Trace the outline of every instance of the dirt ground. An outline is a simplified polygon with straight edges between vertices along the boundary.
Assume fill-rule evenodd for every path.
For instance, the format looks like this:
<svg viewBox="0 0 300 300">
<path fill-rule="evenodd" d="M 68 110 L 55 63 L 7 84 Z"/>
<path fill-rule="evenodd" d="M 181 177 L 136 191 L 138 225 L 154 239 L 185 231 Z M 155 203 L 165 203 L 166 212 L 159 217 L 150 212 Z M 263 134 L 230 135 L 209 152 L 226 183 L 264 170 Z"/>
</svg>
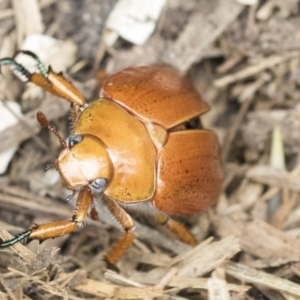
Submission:
<svg viewBox="0 0 300 300">
<path fill-rule="evenodd" d="M 214 300 L 245 299 L 300 300 L 300 218 L 299 183 L 300 169 L 299 155 L 300 141 L 300 0 L 185 0 L 167 0 L 158 20 L 154 21 L 155 29 L 142 46 L 108 32 L 106 21 L 118 0 L 87 0 L 83 1 L 61 0 L 1 0 L 0 5 L 0 58 L 12 57 L 19 48 L 25 49 L 24 40 L 31 36 L 40 46 L 31 40 L 31 45 L 44 63 L 65 74 L 90 102 L 97 99 L 98 88 L 104 77 L 129 66 L 145 64 L 169 64 L 190 79 L 212 109 L 201 118 L 203 124 L 217 133 L 220 141 L 225 172 L 224 189 L 216 205 L 203 214 L 176 218 L 190 228 L 200 243 L 194 249 L 178 241 L 153 221 L 137 215 L 135 225 L 137 237 L 124 258 L 117 264 L 118 272 L 106 268 L 103 257 L 120 235 L 120 231 L 105 214 L 97 221 L 89 221 L 85 227 L 70 235 L 39 243 L 34 241 L 25 246 L 20 243 L 0 251 L 0 299 L 207 299 Z M 0 177 L 0 239 L 6 240 L 37 224 L 70 218 L 73 213 L 72 206 L 64 201 L 70 194 L 56 171 L 52 168 L 45 173 L 44 168 L 56 159 L 62 148 L 58 139 L 36 121 L 36 111 L 43 111 L 52 124 L 64 138 L 70 134 L 68 114 L 69 104 L 29 84 L 21 83 L 8 66 L 2 66 L 0 82 L 1 110 L 14 115 L 15 122 L 9 123 L 0 111 L 0 154 L 10 149 L 14 155 L 7 162 Z M 151 1 L 153 7 L 164 1 Z M 134 0 L 145 4 L 149 1 Z"/>
</svg>

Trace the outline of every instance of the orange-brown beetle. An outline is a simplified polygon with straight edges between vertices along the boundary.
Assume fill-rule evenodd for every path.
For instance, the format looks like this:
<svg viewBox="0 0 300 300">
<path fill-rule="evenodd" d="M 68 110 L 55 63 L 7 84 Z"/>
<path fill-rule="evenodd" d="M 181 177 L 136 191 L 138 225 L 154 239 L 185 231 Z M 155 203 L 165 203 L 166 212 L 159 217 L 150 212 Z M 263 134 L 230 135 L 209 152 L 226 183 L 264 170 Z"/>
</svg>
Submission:
<svg viewBox="0 0 300 300">
<path fill-rule="evenodd" d="M 160 223 L 165 225 L 181 241 L 194 246 L 197 242 L 191 233 L 181 224 L 169 217 L 169 214 L 193 214 L 203 211 L 214 203 L 221 191 L 223 172 L 220 158 L 218 141 L 215 133 L 198 126 L 194 129 L 188 129 L 189 120 L 196 120 L 210 108 L 197 92 L 190 82 L 169 66 L 145 66 L 126 69 L 108 78 L 101 89 L 100 98 L 88 106 L 83 97 L 62 75 L 46 69 L 35 54 L 29 51 L 20 51 L 36 60 L 39 71 L 32 74 L 12 58 L 0 59 L 0 65 L 12 65 L 24 77 L 47 91 L 71 102 L 72 119 L 74 131 L 66 143 L 48 122 L 45 116 L 40 111 L 37 117 L 41 125 L 48 128 L 58 136 L 64 148 L 55 162 L 55 166 L 69 189 L 78 194 L 75 211 L 71 219 L 38 225 L 10 240 L 1 243 L 0 247 L 6 247 L 22 240 L 43 240 L 71 233 L 83 224 L 88 215 L 96 220 L 101 211 L 101 206 L 105 206 L 124 229 L 124 234 L 114 245 L 106 257 L 108 264 L 115 264 L 125 253 L 134 240 L 133 222 L 126 209 L 139 207 L 153 216 Z"/>
</svg>

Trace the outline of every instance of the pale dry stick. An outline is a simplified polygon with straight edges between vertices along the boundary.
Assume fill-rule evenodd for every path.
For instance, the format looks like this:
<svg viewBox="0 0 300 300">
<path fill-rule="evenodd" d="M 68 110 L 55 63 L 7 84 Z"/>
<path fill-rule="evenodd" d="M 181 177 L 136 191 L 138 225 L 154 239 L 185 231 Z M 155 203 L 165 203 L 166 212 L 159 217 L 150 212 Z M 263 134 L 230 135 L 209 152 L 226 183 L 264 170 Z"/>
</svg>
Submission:
<svg viewBox="0 0 300 300">
<path fill-rule="evenodd" d="M 259 201 L 265 201 L 269 200 L 272 196 L 276 195 L 280 190 L 280 188 L 276 186 L 274 187 L 272 187 L 262 195 L 259 199 Z M 300 174 L 300 162 L 288 175 L 289 178 L 295 178 L 299 176 Z"/>
<path fill-rule="evenodd" d="M 293 51 L 283 56 L 273 55 L 267 58 L 266 58 L 255 65 L 250 66 L 245 68 L 242 70 L 237 72 L 220 78 L 214 81 L 214 83 L 215 87 L 222 88 L 226 87 L 228 85 L 238 81 L 243 80 L 247 78 L 255 75 L 269 68 L 271 68 L 279 64 L 294 58 L 298 58 L 299 56 L 299 52 Z"/>
<path fill-rule="evenodd" d="M 8 267 L 8 270 L 16 275 L 17 275 L 27 279 L 26 280 L 34 284 L 36 289 L 41 289 L 51 294 L 62 297 L 64 300 L 64 296 L 67 295 L 67 299 L 74 300 L 81 300 L 82 298 L 77 297 L 67 293 L 67 291 L 56 284 L 56 282 L 45 282 L 41 280 L 37 276 L 31 277 L 26 273 L 24 273 L 20 271 L 10 267 Z"/>
<path fill-rule="evenodd" d="M 93 295 L 99 297 L 111 298 L 116 299 L 136 299 L 149 298 L 160 297 L 164 295 L 164 291 L 150 287 L 124 287 L 104 282 L 100 282 L 92 279 L 87 279 L 85 282 L 72 288 L 75 290 Z"/>
<path fill-rule="evenodd" d="M 265 21 L 270 18 L 276 6 L 275 2 L 271 1 L 267 1 L 257 10 L 256 14 L 256 18 L 261 21 Z"/>
<path fill-rule="evenodd" d="M 232 142 L 234 139 L 242 121 L 245 115 L 253 101 L 255 92 L 266 82 L 267 78 L 266 76 L 261 76 L 261 78 L 248 87 L 240 96 L 240 97 L 243 102 L 237 115 L 234 121 L 234 122 L 229 130 L 227 137 L 225 140 L 225 143 L 223 147 L 223 153 L 222 151 L 223 160 L 226 161 L 228 157 L 231 148 Z"/>
<path fill-rule="evenodd" d="M 227 283 L 225 277 L 225 271 L 223 267 L 218 267 L 213 271 L 211 276 L 208 280 L 207 283 L 208 292 L 209 296 L 209 300 L 230 300 L 230 297 Z"/>
<path fill-rule="evenodd" d="M 164 289 L 169 283 L 176 274 L 177 274 L 178 270 L 176 267 L 172 267 L 161 279 L 155 286 L 156 288 L 160 289 Z"/>
<path fill-rule="evenodd" d="M 40 3 L 40 5 L 39 5 L 41 9 L 47 8 L 49 6 L 59 1 L 57 0 L 41 0 Z"/>
<path fill-rule="evenodd" d="M 8 9 L 0 11 L 0 20 L 8 18 L 13 16 L 14 14 L 13 10 L 11 9 Z"/>
<path fill-rule="evenodd" d="M 194 278 L 190 277 L 174 276 L 167 286 L 172 287 L 179 289 L 185 289 L 191 287 L 195 288 L 196 289 L 201 289 L 206 290 L 207 288 L 207 283 L 208 279 L 206 278 Z M 252 287 L 248 285 L 236 284 L 227 283 L 227 287 L 230 292 L 240 293 L 244 293 L 248 291 L 248 290 Z"/>
<path fill-rule="evenodd" d="M 80 277 L 80 272 L 84 272 L 84 274 L 86 274 L 85 270 L 82 270 L 78 269 L 70 273 L 66 273 L 60 274 L 60 276 L 56 279 L 52 281 L 53 283 L 58 285 L 62 287 L 65 287 L 67 285 L 75 278 L 75 281 L 78 274 Z"/>
<path fill-rule="evenodd" d="M 238 263 L 229 262 L 226 268 L 226 273 L 231 276 L 241 281 L 256 284 L 260 284 L 275 290 L 289 294 L 298 297 L 300 294 L 300 285 L 297 284 L 286 279 L 283 279 L 275 276 L 246 266 Z"/>
<path fill-rule="evenodd" d="M 192 277 L 180 276 L 175 275 L 170 281 L 167 285 L 170 288 L 175 288 L 179 290 L 190 288 L 205 290 L 207 290 L 207 278 Z M 159 283 L 163 275 L 162 271 L 157 272 L 157 274 L 153 268 L 154 274 L 151 270 L 152 274 L 141 272 L 133 272 L 131 276 L 132 279 L 142 284 L 149 285 L 155 285 Z M 228 283 L 227 285 L 229 292 L 241 293 L 245 293 L 252 287 L 238 283 L 234 284 Z M 169 290 L 165 290 L 166 294 Z M 167 266 L 167 271 L 169 268 Z"/>
<path fill-rule="evenodd" d="M 298 193 L 294 192 L 290 193 L 289 189 L 284 188 L 283 191 L 283 201 L 282 205 L 278 207 L 278 208 L 273 215 L 270 221 L 270 224 L 274 226 L 276 228 L 282 228 L 284 222 L 289 215 L 296 203 L 298 197 Z"/>
<path fill-rule="evenodd" d="M 0 221 L 0 227 L 2 227 L 9 231 L 9 232 L 13 231 L 17 232 L 21 232 L 25 229 L 24 228 L 10 224 L 6 223 L 7 222 Z"/>
<path fill-rule="evenodd" d="M 245 175 L 250 167 L 251 166 L 245 165 L 241 166 L 236 164 L 227 162 L 225 166 L 226 174 L 226 175 L 223 186 L 223 190 L 227 190 L 225 189 L 231 184 L 232 180 L 236 177 L 245 177 Z"/>
<path fill-rule="evenodd" d="M 114 284 L 121 285 L 119 286 L 136 287 L 145 287 L 145 285 L 139 283 L 133 280 L 126 278 L 123 276 L 113 271 L 109 270 L 107 270 L 104 274 L 105 279 Z"/>
<path fill-rule="evenodd" d="M 299 180 L 296 178 L 291 178 L 287 176 L 286 177 L 286 172 L 281 172 L 276 169 L 272 167 L 263 165 L 259 165 L 252 168 L 245 174 L 246 177 L 256 182 L 267 185 L 279 187 L 277 188 L 286 188 L 293 191 L 298 192 L 300 192 Z"/>
<path fill-rule="evenodd" d="M 11 0 L 12 4 L 14 13 L 16 37 L 18 48 L 20 48 L 25 37 L 30 34 L 36 33 L 41 34 L 43 31 L 43 25 L 41 13 L 38 4 L 38 0 Z"/>
<path fill-rule="evenodd" d="M 6 9 L 1 11 L 0 12 L 0 20 L 9 18 L 14 16 L 14 12 L 13 9 Z M 41 9 L 47 8 L 49 6 L 59 1 L 57 0 L 42 0 L 39 5 Z"/>
<path fill-rule="evenodd" d="M 45 202 L 46 203 L 39 203 L 32 201 L 27 201 L 19 197 L 16 197 L 3 194 L 0 193 L 0 208 L 6 209 L 23 214 L 29 214 L 36 217 L 41 215 L 49 217 L 55 217 L 64 219 L 70 217 L 71 211 L 67 205 L 63 204 L 57 203 L 53 206 L 49 205 Z M 49 204 L 51 201 L 49 198 Z"/>
<path fill-rule="evenodd" d="M 14 112 L 6 103 L 6 101 L 2 101 L 3 104 L 10 113 L 17 119 L 20 124 L 30 132 L 34 131 L 33 130 L 31 126 L 21 117 Z M 49 146 L 46 145 L 46 144 L 41 138 L 34 134 L 32 134 L 32 138 L 38 147 L 39 147 L 44 151 L 49 152 Z"/>
<path fill-rule="evenodd" d="M 0 299 L 3 300 L 9 300 L 9 299 L 6 293 L 4 293 L 0 291 Z"/>
<path fill-rule="evenodd" d="M 178 271 L 178 269 L 174 267 L 172 267 L 160 280 L 154 287 L 158 289 L 162 289 L 163 290 L 168 284 L 176 274 Z M 150 300 L 155 298 L 145 298 L 142 300 Z"/>
<path fill-rule="evenodd" d="M 199 3 L 196 10 L 189 16 L 188 22 L 184 27 L 179 36 L 174 43 L 170 44 L 165 50 L 161 58 L 161 61 L 167 64 L 171 64 L 183 73 L 186 73 L 193 64 L 202 60 L 205 52 L 226 29 L 239 15 L 245 8 L 245 6 L 239 4 L 235 1 L 218 1 L 218 5 L 214 5 L 214 2 L 210 1 L 198 1 Z"/>
<path fill-rule="evenodd" d="M 225 261 L 230 259 L 237 253 L 241 251 L 240 243 L 238 238 L 232 235 L 226 237 L 219 241 L 208 244 L 202 245 L 205 241 L 186 253 L 187 257 L 174 266 L 178 268 L 178 275 L 181 276 L 199 277 L 204 275 L 211 271 L 220 265 Z"/>
<path fill-rule="evenodd" d="M 53 101 L 54 97 L 49 96 L 42 102 L 39 108 L 26 114 L 24 117 L 24 122 L 26 122 L 31 129 L 30 132 L 23 124 L 19 123 L 14 125 L 7 128 L 0 133 L 0 138 L 1 142 L 0 147 L 0 152 L 4 151 L 8 149 L 13 145 L 17 145 L 27 139 L 38 133 L 42 128 L 37 122 L 36 117 L 36 113 L 38 110 L 43 111 L 47 111 L 47 117 L 49 121 L 65 116 L 65 114 L 69 112 L 71 106 L 65 101 Z"/>
<path fill-rule="evenodd" d="M 233 68 L 243 60 L 245 56 L 241 53 L 239 53 L 228 59 L 222 64 L 217 68 L 217 73 L 221 74 L 224 73 L 228 72 L 229 70 Z"/>
<path fill-rule="evenodd" d="M 231 148 L 232 142 L 236 135 L 237 131 L 239 128 L 242 121 L 252 102 L 252 99 L 254 98 L 249 98 L 248 100 L 244 101 L 234 121 L 234 122 L 229 130 L 228 134 L 223 147 L 222 155 L 223 161 L 227 161 L 228 156 Z"/>
<path fill-rule="evenodd" d="M 27 263 L 31 263 L 36 256 L 36 255 L 27 248 L 20 243 L 16 243 L 10 247 L 12 251 L 22 258 L 23 261 Z M 13 238 L 13 236 L 7 232 L 4 228 L 0 227 L 0 239 L 3 240 L 8 240 Z"/>
<path fill-rule="evenodd" d="M 137 239 L 135 239 L 133 243 L 136 247 L 140 249 L 143 253 L 147 254 L 151 253 L 151 252 L 147 246 L 143 243 L 141 242 Z"/>
<path fill-rule="evenodd" d="M 18 300 L 17 299 L 10 288 L 8 286 L 5 282 L 3 277 L 1 273 L 0 275 L 0 282 L 3 287 L 7 293 L 10 298 L 10 299 L 14 300 Z"/>
</svg>

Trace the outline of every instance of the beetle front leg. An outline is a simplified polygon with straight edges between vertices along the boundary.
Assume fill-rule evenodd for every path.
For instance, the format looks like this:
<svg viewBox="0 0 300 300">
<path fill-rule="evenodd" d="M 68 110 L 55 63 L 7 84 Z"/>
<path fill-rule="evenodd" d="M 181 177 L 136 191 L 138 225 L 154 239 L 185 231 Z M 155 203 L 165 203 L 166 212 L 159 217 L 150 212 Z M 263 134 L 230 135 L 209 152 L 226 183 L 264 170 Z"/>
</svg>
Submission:
<svg viewBox="0 0 300 300">
<path fill-rule="evenodd" d="M 87 216 L 90 207 L 92 203 L 92 195 L 89 188 L 83 188 L 79 193 L 77 200 L 74 214 L 71 220 L 58 221 L 34 226 L 33 228 L 24 232 L 12 239 L 4 242 L 0 243 L 0 248 L 8 247 L 14 245 L 14 244 L 23 240 L 27 240 L 29 242 L 32 240 L 36 239 L 40 241 L 43 241 L 50 238 L 55 238 L 63 235 L 68 234 L 76 230 L 85 220 Z"/>
<path fill-rule="evenodd" d="M 189 245 L 193 247 L 197 245 L 198 243 L 196 239 L 192 233 L 187 228 L 177 221 L 173 219 L 167 215 L 162 213 L 155 215 L 155 218 L 158 223 L 165 226 L 170 232 L 174 234 L 176 238 L 184 243 Z"/>
<path fill-rule="evenodd" d="M 31 73 L 24 67 L 15 60 L 15 58 L 6 58 L 0 59 L 0 66 L 5 65 L 10 65 L 14 67 L 17 72 L 16 74 L 21 80 L 25 81 L 29 81 L 39 86 L 44 90 L 49 92 L 52 94 L 62 98 L 76 105 L 78 108 L 84 106 L 86 102 L 83 96 L 74 85 L 70 82 L 60 73 L 55 73 L 50 67 L 47 71 L 45 66 L 41 61 L 37 55 L 30 51 L 22 50 L 17 51 L 16 55 L 21 53 L 32 58 L 36 63 L 39 72 Z"/>
<path fill-rule="evenodd" d="M 108 208 L 110 212 L 118 222 L 123 228 L 125 232 L 119 240 L 113 245 L 111 249 L 106 256 L 105 259 L 108 265 L 115 265 L 125 254 L 128 249 L 132 244 L 134 240 L 135 236 L 134 231 L 132 230 L 134 226 L 132 218 L 113 200 L 109 199 L 104 196 L 102 200 L 103 204 Z"/>
</svg>

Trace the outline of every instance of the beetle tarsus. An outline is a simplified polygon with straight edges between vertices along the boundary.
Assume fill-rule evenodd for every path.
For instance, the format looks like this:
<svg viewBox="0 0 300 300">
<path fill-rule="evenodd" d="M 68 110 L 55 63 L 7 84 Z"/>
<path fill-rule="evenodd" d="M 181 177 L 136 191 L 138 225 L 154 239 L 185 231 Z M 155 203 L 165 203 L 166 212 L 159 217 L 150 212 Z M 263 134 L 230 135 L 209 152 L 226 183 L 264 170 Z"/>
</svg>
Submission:
<svg viewBox="0 0 300 300">
<path fill-rule="evenodd" d="M 0 59 L 0 66 L 5 65 L 10 65 L 14 67 L 16 71 L 18 71 L 20 74 L 19 78 L 24 81 L 30 81 L 32 74 L 24 67 L 15 60 L 16 59 L 10 58 L 2 58 L 4 59 Z"/>
<path fill-rule="evenodd" d="M 46 172 L 50 169 L 54 167 L 54 163 L 50 163 L 46 164 L 46 165 L 44 169 L 44 172 Z"/>
<path fill-rule="evenodd" d="M 0 248 L 4 248 L 9 247 L 21 241 L 25 240 L 27 244 L 27 242 L 29 242 L 28 238 L 31 233 L 31 230 L 28 230 L 18 235 L 11 239 L 6 241 L 2 241 L 0 244 Z"/>
<path fill-rule="evenodd" d="M 71 195 L 67 196 L 65 200 L 67 202 L 71 201 L 74 197 L 76 194 L 76 190 L 73 190 Z"/>
<path fill-rule="evenodd" d="M 20 53 L 31 57 L 36 61 L 38 70 L 39 70 L 42 75 L 46 78 L 48 77 L 48 71 L 47 71 L 45 66 L 40 59 L 36 54 L 30 51 L 26 50 L 19 50 L 15 53 L 14 57 L 16 57 Z"/>
<path fill-rule="evenodd" d="M 160 224 L 167 228 L 176 238 L 184 243 L 189 245 L 193 247 L 197 245 L 198 243 L 196 239 L 192 233 L 183 225 L 177 221 L 165 214 L 156 214 L 155 217 L 156 221 Z"/>
</svg>

